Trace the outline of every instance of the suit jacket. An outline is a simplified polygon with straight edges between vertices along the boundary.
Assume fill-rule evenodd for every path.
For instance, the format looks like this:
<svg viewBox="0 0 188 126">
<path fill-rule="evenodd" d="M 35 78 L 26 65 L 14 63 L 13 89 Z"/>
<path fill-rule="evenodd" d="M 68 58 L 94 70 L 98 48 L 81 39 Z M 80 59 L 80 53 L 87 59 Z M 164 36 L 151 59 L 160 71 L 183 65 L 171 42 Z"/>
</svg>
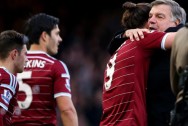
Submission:
<svg viewBox="0 0 188 126">
<path fill-rule="evenodd" d="M 152 57 L 149 70 L 149 74 L 147 85 L 147 90 L 146 99 L 147 103 L 148 121 L 148 126 L 169 126 L 170 116 L 170 111 L 174 108 L 174 104 L 176 99 L 174 94 L 172 92 L 170 82 L 170 60 L 171 50 L 164 51 L 162 50 L 157 50 L 157 51 Z M 184 26 L 181 24 L 176 27 L 172 27 L 167 29 L 165 32 L 174 32 L 178 30 Z"/>
</svg>

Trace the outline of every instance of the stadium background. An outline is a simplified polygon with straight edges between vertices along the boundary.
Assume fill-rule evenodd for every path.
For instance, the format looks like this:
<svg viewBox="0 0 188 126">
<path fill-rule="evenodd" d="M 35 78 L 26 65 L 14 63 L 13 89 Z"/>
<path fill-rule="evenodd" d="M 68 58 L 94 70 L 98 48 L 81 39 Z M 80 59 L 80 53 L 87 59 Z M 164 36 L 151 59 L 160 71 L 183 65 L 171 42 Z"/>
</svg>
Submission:
<svg viewBox="0 0 188 126">
<path fill-rule="evenodd" d="M 41 12 L 56 16 L 60 18 L 60 22 L 61 36 L 63 39 L 58 55 L 53 56 L 59 59 L 64 61 L 67 65 L 70 71 L 73 97 L 72 95 L 74 104 L 77 110 L 79 121 L 79 126 L 98 126 L 100 120 L 101 114 L 101 100 L 103 80 L 103 74 L 105 66 L 109 56 L 106 50 L 106 47 L 115 32 L 122 28 L 120 23 L 122 12 L 123 14 L 122 4 L 127 0 L 90 0 L 86 1 L 82 0 L 53 0 L 49 1 L 45 0 L 1 0 L 0 9 L 0 31 L 12 29 L 22 32 L 22 27 L 26 19 L 34 14 Z M 177 1 L 188 13 L 188 9 L 185 5 L 185 0 L 179 0 Z M 153 0 L 129 0 L 135 2 L 150 2 Z M 59 122 L 59 126 L 61 125 Z"/>
</svg>

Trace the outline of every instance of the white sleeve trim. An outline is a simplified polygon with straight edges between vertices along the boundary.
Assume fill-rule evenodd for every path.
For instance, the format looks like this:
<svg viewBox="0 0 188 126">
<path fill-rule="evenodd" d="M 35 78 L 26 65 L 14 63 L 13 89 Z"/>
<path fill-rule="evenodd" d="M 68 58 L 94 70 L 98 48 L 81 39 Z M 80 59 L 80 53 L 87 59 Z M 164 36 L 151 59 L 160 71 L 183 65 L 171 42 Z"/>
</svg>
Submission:
<svg viewBox="0 0 188 126">
<path fill-rule="evenodd" d="M 166 39 L 169 34 L 167 33 L 166 33 L 163 38 L 161 44 L 161 48 L 164 50 L 166 50 L 165 45 Z"/>
<path fill-rule="evenodd" d="M 7 84 L 1 84 L 0 87 L 7 88 L 13 92 L 14 95 L 15 93 L 15 89 L 11 86 Z"/>
<path fill-rule="evenodd" d="M 71 94 L 69 93 L 57 93 L 54 95 L 54 99 L 55 98 L 62 96 L 67 96 L 71 98 Z"/>
<path fill-rule="evenodd" d="M 2 103 L 0 103 L 0 106 L 3 108 L 7 111 L 8 110 L 7 106 L 6 106 Z"/>
</svg>

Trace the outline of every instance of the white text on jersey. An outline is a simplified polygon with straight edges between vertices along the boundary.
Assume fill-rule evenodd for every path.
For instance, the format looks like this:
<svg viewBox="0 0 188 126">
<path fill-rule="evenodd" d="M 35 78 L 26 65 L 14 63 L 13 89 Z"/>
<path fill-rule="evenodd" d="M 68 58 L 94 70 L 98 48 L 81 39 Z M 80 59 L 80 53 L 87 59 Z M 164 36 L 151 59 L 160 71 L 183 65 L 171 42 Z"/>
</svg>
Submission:
<svg viewBox="0 0 188 126">
<path fill-rule="evenodd" d="M 42 60 L 29 60 L 26 65 L 25 67 L 28 68 L 36 68 L 34 67 L 40 68 L 44 68 L 46 61 Z"/>
</svg>

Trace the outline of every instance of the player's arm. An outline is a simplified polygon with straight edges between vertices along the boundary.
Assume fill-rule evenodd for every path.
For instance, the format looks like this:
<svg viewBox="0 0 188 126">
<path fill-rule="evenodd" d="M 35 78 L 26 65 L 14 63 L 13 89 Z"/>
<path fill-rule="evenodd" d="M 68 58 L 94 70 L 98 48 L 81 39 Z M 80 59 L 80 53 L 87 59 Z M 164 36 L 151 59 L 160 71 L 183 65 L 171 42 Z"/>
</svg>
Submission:
<svg viewBox="0 0 188 126">
<path fill-rule="evenodd" d="M 65 96 L 61 96 L 56 98 L 58 108 L 59 108 L 61 119 L 63 123 L 63 126 L 78 126 L 78 120 L 77 113 L 72 101 L 71 97 Z"/>
<path fill-rule="evenodd" d="M 132 41 L 136 40 L 137 41 L 141 40 L 140 39 L 140 38 L 143 39 L 144 37 L 144 32 L 150 33 L 149 32 L 151 31 L 148 29 L 142 29 L 136 28 L 138 29 L 129 29 L 124 32 L 123 37 L 127 37 Z"/>
<path fill-rule="evenodd" d="M 164 45 L 164 48 L 167 49 L 171 49 L 172 45 L 173 42 L 176 34 L 176 32 L 169 32 L 171 33 L 167 33 L 162 41 L 163 41 Z"/>
<path fill-rule="evenodd" d="M 10 87 L 8 84 L 0 83 L 1 87 L 0 85 L 0 95 L 1 93 L 0 100 L 0 113 L 1 111 L 0 116 L 0 126 L 5 126 L 6 122 L 4 122 L 6 119 L 6 115 L 5 115 L 8 111 L 8 109 L 9 103 L 13 95 L 12 94 L 11 90 L 8 89 L 10 88 L 4 88 L 7 86 L 8 87 L 9 86 Z"/>
<path fill-rule="evenodd" d="M 149 32 L 149 30 L 147 29 L 131 29 L 127 30 L 129 29 L 126 29 L 122 30 L 116 33 L 115 34 L 108 45 L 107 49 L 111 56 L 119 47 L 120 47 L 123 42 L 130 38 L 131 42 L 132 41 L 136 40 L 134 39 L 139 40 L 139 37 L 137 36 L 140 36 L 140 38 L 144 38 L 143 32 Z"/>
<path fill-rule="evenodd" d="M 56 100 L 57 106 L 59 110 L 60 115 L 63 125 L 64 126 L 78 126 L 78 120 L 77 113 L 72 101 L 71 96 L 70 76 L 67 66 L 62 62 L 56 62 L 56 64 L 54 66 L 54 73 L 55 77 L 54 88 L 54 92 L 56 92 L 54 96 Z"/>
</svg>

